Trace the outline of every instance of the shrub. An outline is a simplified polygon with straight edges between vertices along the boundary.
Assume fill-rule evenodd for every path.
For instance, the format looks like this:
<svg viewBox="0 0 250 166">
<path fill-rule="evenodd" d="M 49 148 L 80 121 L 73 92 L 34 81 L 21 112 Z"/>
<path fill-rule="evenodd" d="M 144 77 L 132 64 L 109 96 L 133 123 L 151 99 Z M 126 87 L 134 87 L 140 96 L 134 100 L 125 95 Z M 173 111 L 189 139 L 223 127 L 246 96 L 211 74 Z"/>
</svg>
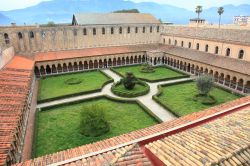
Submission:
<svg viewBox="0 0 250 166">
<path fill-rule="evenodd" d="M 145 63 L 145 65 L 144 63 L 140 71 L 144 73 L 151 73 L 155 72 L 155 70 L 149 63 Z"/>
<path fill-rule="evenodd" d="M 132 90 L 135 86 L 137 82 L 137 79 L 132 72 L 127 72 L 126 75 L 122 80 L 122 82 L 125 88 L 129 90 Z"/>
<path fill-rule="evenodd" d="M 82 81 L 80 79 L 76 78 L 69 78 L 71 79 L 67 79 L 64 83 L 69 85 L 73 85 L 80 84 Z"/>
<path fill-rule="evenodd" d="M 196 85 L 200 95 L 207 96 L 211 89 L 212 89 L 213 85 L 213 77 L 209 75 L 205 74 L 204 74 L 200 76 L 196 79 Z"/>
<path fill-rule="evenodd" d="M 93 137 L 99 136 L 109 131 L 110 129 L 109 123 L 107 122 L 104 111 L 103 107 L 102 107 L 98 105 L 92 105 L 88 106 L 84 106 L 82 112 L 81 111 L 80 129 L 81 133 L 86 136 L 95 136 Z"/>
</svg>

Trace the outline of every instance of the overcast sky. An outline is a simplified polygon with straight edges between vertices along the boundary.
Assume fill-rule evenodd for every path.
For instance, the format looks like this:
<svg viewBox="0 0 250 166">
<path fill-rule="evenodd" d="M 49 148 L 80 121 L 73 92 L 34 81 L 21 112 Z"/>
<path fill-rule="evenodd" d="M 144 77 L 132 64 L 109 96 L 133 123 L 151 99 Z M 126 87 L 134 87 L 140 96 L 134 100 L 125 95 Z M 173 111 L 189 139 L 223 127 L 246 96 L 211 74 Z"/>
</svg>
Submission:
<svg viewBox="0 0 250 166">
<path fill-rule="evenodd" d="M 180 7 L 185 8 L 192 10 L 194 9 L 196 5 L 201 5 L 205 8 L 208 8 L 214 6 L 221 6 L 227 4 L 232 4 L 236 5 L 245 4 L 250 4 L 250 0 L 185 0 L 187 1 L 183 0 L 133 0 L 131 1 L 137 2 L 141 2 L 148 1 L 160 3 L 168 4 Z M 34 5 L 42 1 L 50 1 L 48 0 L 0 0 L 0 10 L 4 11 L 9 10 L 22 8 Z"/>
</svg>

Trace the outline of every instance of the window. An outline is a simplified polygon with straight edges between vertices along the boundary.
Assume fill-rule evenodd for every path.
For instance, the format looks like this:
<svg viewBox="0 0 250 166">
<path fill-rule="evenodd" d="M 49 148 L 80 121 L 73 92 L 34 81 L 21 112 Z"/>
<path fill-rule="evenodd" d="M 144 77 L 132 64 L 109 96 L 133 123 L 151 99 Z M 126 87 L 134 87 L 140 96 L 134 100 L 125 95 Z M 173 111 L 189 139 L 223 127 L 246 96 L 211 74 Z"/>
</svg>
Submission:
<svg viewBox="0 0 250 166">
<path fill-rule="evenodd" d="M 144 26 L 143 28 L 143 33 L 145 33 L 145 29 L 146 30 Z"/>
<path fill-rule="evenodd" d="M 226 56 L 230 56 L 230 50 L 231 52 L 230 48 L 227 48 L 226 51 Z"/>
<path fill-rule="evenodd" d="M 135 33 L 138 33 L 138 27 L 135 27 Z"/>
<path fill-rule="evenodd" d="M 74 29 L 73 32 L 74 36 L 77 36 L 77 29 Z"/>
<path fill-rule="evenodd" d="M 34 38 L 34 34 L 33 31 L 30 31 L 29 34 L 30 38 Z"/>
<path fill-rule="evenodd" d="M 243 59 L 244 55 L 244 51 L 242 50 L 240 50 L 239 53 L 238 57 L 239 59 Z"/>
<path fill-rule="evenodd" d="M 85 27 L 83 30 L 83 35 L 87 35 L 87 29 Z"/>
<path fill-rule="evenodd" d="M 151 25 L 150 27 L 150 32 L 151 34 L 153 29 Z"/>
<path fill-rule="evenodd" d="M 119 33 L 122 34 L 122 27 L 119 28 Z"/>
<path fill-rule="evenodd" d="M 93 28 L 93 35 L 96 35 L 96 28 Z"/>
<path fill-rule="evenodd" d="M 188 47 L 189 48 L 191 48 L 192 44 L 191 46 L 191 42 L 189 42 Z"/>
<path fill-rule="evenodd" d="M 207 43 L 205 47 L 205 52 L 208 52 L 209 47 Z"/>
<path fill-rule="evenodd" d="M 171 39 L 169 39 L 169 45 L 171 45 Z"/>
<path fill-rule="evenodd" d="M 184 42 L 182 40 L 181 45 L 181 47 L 184 47 Z"/>
<path fill-rule="evenodd" d="M 159 26 L 157 26 L 157 32 L 159 32 Z"/>
<path fill-rule="evenodd" d="M 176 47 L 177 45 L 177 41 L 176 39 L 174 44 L 175 44 Z"/>
<path fill-rule="evenodd" d="M 114 34 L 114 29 L 115 28 L 111 27 L 111 34 Z"/>
<path fill-rule="evenodd" d="M 165 45 L 165 39 L 164 37 L 163 42 Z"/>
<path fill-rule="evenodd" d="M 196 50 L 199 50 L 199 43 L 197 43 L 196 46 Z"/>
<path fill-rule="evenodd" d="M 105 28 L 103 26 L 102 31 L 103 36 L 105 33 Z"/>
<path fill-rule="evenodd" d="M 21 32 L 18 32 L 18 38 L 21 39 L 23 38 L 23 36 Z"/>
<path fill-rule="evenodd" d="M 218 54 L 219 50 L 219 47 L 217 45 L 215 48 L 215 54 Z"/>
<path fill-rule="evenodd" d="M 8 44 L 10 43 L 8 34 L 6 32 L 4 35 L 5 43 Z"/>
<path fill-rule="evenodd" d="M 130 27 L 127 28 L 127 33 L 130 33 Z"/>
</svg>

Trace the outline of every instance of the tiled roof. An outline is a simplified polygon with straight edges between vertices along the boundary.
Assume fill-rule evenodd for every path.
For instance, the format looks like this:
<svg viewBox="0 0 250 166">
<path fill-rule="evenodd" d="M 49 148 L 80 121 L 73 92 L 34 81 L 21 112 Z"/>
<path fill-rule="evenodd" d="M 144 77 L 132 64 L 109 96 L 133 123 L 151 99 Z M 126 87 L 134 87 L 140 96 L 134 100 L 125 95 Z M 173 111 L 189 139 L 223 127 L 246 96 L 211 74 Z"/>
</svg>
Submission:
<svg viewBox="0 0 250 166">
<path fill-rule="evenodd" d="M 229 165 L 250 165 L 250 108 L 247 110 L 242 110 L 216 120 L 182 132 L 153 142 L 145 146 L 148 149 L 158 158 L 167 165 L 171 166 L 186 165 L 201 165 L 199 166 L 208 165 L 223 165 L 228 163 L 232 163 Z"/>
<path fill-rule="evenodd" d="M 142 44 L 144 45 L 140 45 L 120 46 L 106 47 L 92 48 L 88 48 L 79 50 L 61 51 L 52 52 L 38 53 L 35 56 L 35 60 L 36 62 L 47 61 L 64 59 L 68 59 L 84 57 L 98 56 L 107 55 L 118 54 L 134 52 L 142 52 L 149 50 L 158 49 L 159 47 L 163 47 L 163 45 L 155 44 Z M 168 48 L 168 46 L 164 46 L 164 48 Z"/>
<path fill-rule="evenodd" d="M 166 53 L 172 54 L 176 56 L 176 57 L 180 57 L 192 60 L 206 64 L 233 71 L 240 73 L 244 73 L 245 74 L 250 75 L 250 63 L 249 61 L 245 61 L 233 58 L 230 58 L 218 55 L 207 53 L 190 49 L 186 48 L 176 47 L 172 47 L 174 48 L 162 48 L 162 52 L 163 51 Z"/>
<path fill-rule="evenodd" d="M 22 132 L 22 125 L 23 117 L 26 111 L 24 108 L 27 101 L 27 97 L 30 92 L 29 92 L 33 70 L 34 62 L 23 57 L 15 56 L 10 63 L 5 66 L 5 68 L 0 71 L 0 165 L 4 165 L 12 157 L 15 150 L 18 151 L 18 144 L 20 144 L 20 139 Z"/>
<path fill-rule="evenodd" d="M 178 26 L 174 26 L 170 25 L 172 26 L 166 26 L 164 27 L 164 31 L 166 34 L 167 35 L 181 37 L 187 37 L 204 40 L 227 41 L 226 42 L 232 43 L 231 42 L 235 43 L 239 43 L 245 45 L 250 45 L 250 30 L 244 29 L 246 30 L 240 29 L 230 29 L 208 28 L 200 27 Z"/>
<path fill-rule="evenodd" d="M 78 25 L 87 25 L 106 24 L 143 24 L 156 23 L 156 24 L 160 23 L 154 16 L 150 14 L 138 13 L 76 13 L 78 14 L 74 14 L 74 16 L 76 20 Z"/>
<path fill-rule="evenodd" d="M 238 106 L 246 103 L 250 104 L 250 96 L 242 98 L 224 104 L 207 109 L 203 111 L 194 113 L 177 119 L 159 124 L 146 128 L 134 131 L 129 133 L 114 137 L 101 141 L 86 145 L 51 154 L 30 160 L 20 164 L 21 165 L 28 165 L 32 164 L 39 165 L 46 165 L 60 162 L 69 160 L 70 162 L 79 160 L 85 158 L 87 158 L 83 156 L 96 156 L 101 154 L 97 152 L 105 153 L 104 152 L 112 151 L 112 148 L 116 149 L 122 147 L 141 141 L 146 138 L 150 138 L 153 134 L 154 136 L 158 134 L 160 135 L 166 132 L 169 132 L 169 130 L 182 125 L 216 114 L 233 107 L 237 107 Z"/>
</svg>

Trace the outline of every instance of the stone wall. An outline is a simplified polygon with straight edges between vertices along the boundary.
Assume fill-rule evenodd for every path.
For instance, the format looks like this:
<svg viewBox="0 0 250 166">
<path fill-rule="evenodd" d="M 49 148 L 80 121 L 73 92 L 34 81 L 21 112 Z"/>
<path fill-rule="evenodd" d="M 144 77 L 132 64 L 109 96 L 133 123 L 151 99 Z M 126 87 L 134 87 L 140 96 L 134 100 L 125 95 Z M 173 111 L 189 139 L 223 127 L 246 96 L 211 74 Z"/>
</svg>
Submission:
<svg viewBox="0 0 250 166">
<path fill-rule="evenodd" d="M 3 50 L 0 49 L 0 69 L 2 69 L 13 57 L 15 53 L 14 52 L 14 48 L 12 47 L 8 47 L 10 48 L 7 48 Z"/>
<path fill-rule="evenodd" d="M 64 26 L 48 27 L 30 26 L 24 27 L 4 27 L 0 28 L 0 37 L 3 48 L 4 47 L 12 45 L 14 46 L 16 52 L 20 54 L 31 55 L 31 53 L 52 51 L 67 50 L 88 48 L 113 46 L 128 45 L 142 44 L 159 43 L 160 39 L 160 24 L 124 24 L 122 25 L 99 25 L 77 26 Z M 120 34 L 120 27 L 122 28 L 122 32 Z M 96 35 L 93 34 L 96 29 Z M 113 28 L 113 34 L 112 34 L 111 30 Z M 145 27 L 145 32 L 142 31 Z M 86 28 L 86 35 L 84 32 Z M 137 33 L 135 32 L 137 27 Z"/>
</svg>

